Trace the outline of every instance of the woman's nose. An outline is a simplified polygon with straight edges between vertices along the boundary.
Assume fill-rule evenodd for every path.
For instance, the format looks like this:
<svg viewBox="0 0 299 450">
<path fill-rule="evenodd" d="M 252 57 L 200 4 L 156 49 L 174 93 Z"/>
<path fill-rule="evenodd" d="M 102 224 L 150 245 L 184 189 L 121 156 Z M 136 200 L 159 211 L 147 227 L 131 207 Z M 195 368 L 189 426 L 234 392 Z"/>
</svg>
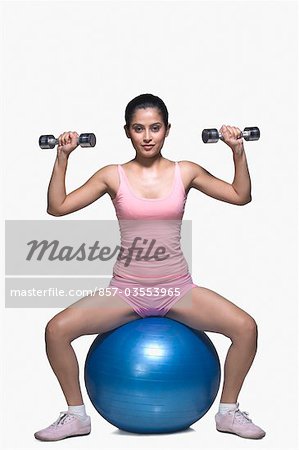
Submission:
<svg viewBox="0 0 299 450">
<path fill-rule="evenodd" d="M 151 136 L 150 130 L 145 130 L 143 140 L 146 142 L 150 141 L 152 139 Z"/>
</svg>

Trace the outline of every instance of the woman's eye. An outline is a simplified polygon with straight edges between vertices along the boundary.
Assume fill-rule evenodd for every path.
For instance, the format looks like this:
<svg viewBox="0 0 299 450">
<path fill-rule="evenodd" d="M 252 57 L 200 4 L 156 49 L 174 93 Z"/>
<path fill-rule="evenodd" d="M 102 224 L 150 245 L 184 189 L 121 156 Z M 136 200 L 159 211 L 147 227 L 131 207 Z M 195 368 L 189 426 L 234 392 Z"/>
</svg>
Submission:
<svg viewBox="0 0 299 450">
<path fill-rule="evenodd" d="M 143 128 L 144 127 L 139 126 L 135 126 L 137 127 L 134 127 L 134 131 L 138 133 L 141 132 L 142 132 Z M 158 132 L 160 130 L 160 126 L 158 125 L 151 127 L 151 130 L 155 132 Z"/>
</svg>

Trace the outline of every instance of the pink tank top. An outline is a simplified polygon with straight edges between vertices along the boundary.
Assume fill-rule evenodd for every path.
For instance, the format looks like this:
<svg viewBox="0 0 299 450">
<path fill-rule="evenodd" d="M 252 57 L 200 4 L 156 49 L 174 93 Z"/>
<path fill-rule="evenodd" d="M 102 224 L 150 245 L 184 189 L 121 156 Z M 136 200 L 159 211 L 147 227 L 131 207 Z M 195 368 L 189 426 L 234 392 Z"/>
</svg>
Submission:
<svg viewBox="0 0 299 450">
<path fill-rule="evenodd" d="M 187 197 L 181 177 L 179 164 L 175 161 L 173 182 L 169 194 L 161 198 L 152 199 L 137 196 L 132 189 L 122 166 L 118 164 L 119 186 L 116 197 L 112 200 L 120 226 L 122 254 L 120 259 L 116 261 L 113 270 L 113 274 L 119 276 L 133 278 L 139 281 L 175 278 L 188 273 L 188 265 L 180 247 L 181 231 L 181 225 Z"/>
</svg>

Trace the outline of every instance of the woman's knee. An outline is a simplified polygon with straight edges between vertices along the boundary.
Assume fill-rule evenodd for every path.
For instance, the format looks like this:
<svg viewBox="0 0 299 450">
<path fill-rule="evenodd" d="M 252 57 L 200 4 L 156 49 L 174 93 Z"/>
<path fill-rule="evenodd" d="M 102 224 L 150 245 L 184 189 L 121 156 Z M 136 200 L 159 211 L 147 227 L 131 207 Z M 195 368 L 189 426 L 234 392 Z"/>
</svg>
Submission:
<svg viewBox="0 0 299 450">
<path fill-rule="evenodd" d="M 68 330 L 67 321 L 61 314 L 59 314 L 55 316 L 47 323 L 45 330 L 45 337 L 46 341 L 52 341 L 65 339 L 69 339 L 69 334 Z"/>
<path fill-rule="evenodd" d="M 245 314 L 238 318 L 236 322 L 231 336 L 232 340 L 240 339 L 245 340 L 255 341 L 257 340 L 258 330 L 257 324 L 253 317 L 248 314 Z"/>
</svg>

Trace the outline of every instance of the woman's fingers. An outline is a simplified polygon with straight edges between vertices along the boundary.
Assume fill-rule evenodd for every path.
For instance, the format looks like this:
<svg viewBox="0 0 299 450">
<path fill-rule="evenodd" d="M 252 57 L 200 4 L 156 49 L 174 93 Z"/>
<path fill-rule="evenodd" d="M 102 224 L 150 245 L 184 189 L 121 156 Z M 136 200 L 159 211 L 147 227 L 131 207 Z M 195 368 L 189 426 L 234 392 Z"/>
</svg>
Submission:
<svg viewBox="0 0 299 450">
<path fill-rule="evenodd" d="M 221 133 L 224 138 L 224 141 L 234 139 L 232 140 L 239 139 L 240 139 L 242 134 L 241 130 L 237 127 L 227 125 L 222 125 L 221 129 L 220 130 Z"/>
<path fill-rule="evenodd" d="M 69 153 L 75 149 L 78 145 L 78 140 L 79 136 L 77 132 L 73 131 L 69 131 L 61 134 L 58 138 L 58 151 L 62 151 L 68 153 Z"/>
</svg>

